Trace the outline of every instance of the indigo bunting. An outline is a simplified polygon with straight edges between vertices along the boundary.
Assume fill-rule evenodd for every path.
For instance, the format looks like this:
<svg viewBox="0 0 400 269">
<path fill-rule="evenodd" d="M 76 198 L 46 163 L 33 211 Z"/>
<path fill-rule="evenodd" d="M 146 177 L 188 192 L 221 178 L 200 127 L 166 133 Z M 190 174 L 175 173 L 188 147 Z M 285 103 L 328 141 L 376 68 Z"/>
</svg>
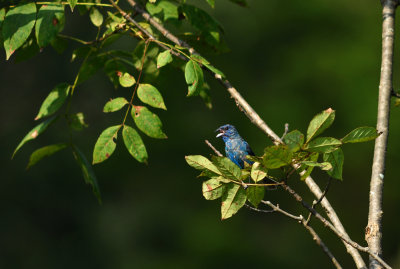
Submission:
<svg viewBox="0 0 400 269">
<path fill-rule="evenodd" d="M 244 161 L 250 164 L 254 163 L 251 161 L 246 159 L 246 156 L 249 155 L 253 156 L 255 155 L 247 142 L 240 136 L 235 127 L 229 124 L 227 124 L 218 128 L 217 131 L 220 133 L 215 137 L 222 137 L 225 144 L 225 148 L 226 156 L 233 162 L 242 169 L 244 168 Z"/>
</svg>

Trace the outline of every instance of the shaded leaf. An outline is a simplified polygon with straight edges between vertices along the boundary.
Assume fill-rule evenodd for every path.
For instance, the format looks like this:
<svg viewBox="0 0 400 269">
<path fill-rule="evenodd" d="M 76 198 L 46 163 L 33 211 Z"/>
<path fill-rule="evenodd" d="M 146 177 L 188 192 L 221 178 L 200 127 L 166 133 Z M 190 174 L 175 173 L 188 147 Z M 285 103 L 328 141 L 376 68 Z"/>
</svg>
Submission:
<svg viewBox="0 0 400 269">
<path fill-rule="evenodd" d="M 119 82 L 122 87 L 129 87 L 133 86 L 136 82 L 135 78 L 131 75 L 128 73 L 124 73 L 119 76 Z"/>
<path fill-rule="evenodd" d="M 243 7 L 247 7 L 248 5 L 247 6 L 247 1 L 245 0 L 230 0 L 230 1 Z"/>
<path fill-rule="evenodd" d="M 153 86 L 149 84 L 140 84 L 137 91 L 137 94 L 139 98 L 142 102 L 147 104 L 153 107 L 162 109 L 167 110 L 163 100 L 162 96 L 158 90 Z"/>
<path fill-rule="evenodd" d="M 68 144 L 62 143 L 59 144 L 49 145 L 36 150 L 31 154 L 27 167 L 27 170 L 45 157 L 50 156 L 59 151 L 66 148 Z"/>
<path fill-rule="evenodd" d="M 204 81 L 203 74 L 203 72 L 201 68 L 197 63 L 192 60 L 188 61 L 185 67 L 185 79 L 187 84 L 189 85 L 188 90 L 188 96 L 198 95 L 202 85 Z"/>
<path fill-rule="evenodd" d="M 54 116 L 44 121 L 33 128 L 22 140 L 14 151 L 12 158 L 13 158 L 19 149 L 26 143 L 31 140 L 35 139 L 49 127 L 57 118 L 58 117 Z"/>
<path fill-rule="evenodd" d="M 205 66 L 211 71 L 216 74 L 221 76 L 221 78 L 225 78 L 225 76 L 223 72 L 211 65 L 206 63 L 206 64 L 203 65 Z"/>
<path fill-rule="evenodd" d="M 36 55 L 40 52 L 40 50 L 34 37 L 30 37 L 17 51 L 16 55 L 15 56 L 15 62 L 17 63 L 28 60 L 29 59 Z"/>
<path fill-rule="evenodd" d="M 161 7 L 150 2 L 147 2 L 146 4 L 146 8 L 148 12 L 152 15 L 154 15 L 162 12 L 163 11 Z"/>
<path fill-rule="evenodd" d="M 116 144 L 114 140 L 118 139 L 117 138 L 117 134 L 121 126 L 122 125 L 116 125 L 118 126 L 113 126 L 109 127 L 102 132 L 99 137 L 94 147 L 93 156 L 93 164 L 99 163 L 102 162 L 110 157 L 114 151 L 116 147 Z"/>
<path fill-rule="evenodd" d="M 131 111 L 132 118 L 134 119 L 135 123 L 140 130 L 150 137 L 154 138 L 158 138 L 162 139 L 167 137 L 163 131 L 162 130 L 162 123 L 158 116 L 150 111 L 147 107 L 141 106 L 133 106 L 132 110 Z"/>
<path fill-rule="evenodd" d="M 232 183 L 230 183 L 225 185 L 225 191 L 222 196 L 221 211 L 221 219 L 223 220 L 229 218 L 233 215 L 237 213 L 240 208 L 245 204 L 247 198 L 246 193 L 246 192 L 240 185 Z"/>
<path fill-rule="evenodd" d="M 93 193 L 97 198 L 99 203 L 101 204 L 101 197 L 100 190 L 95 173 L 94 172 L 92 166 L 88 161 L 84 154 L 80 151 L 80 149 L 75 146 L 73 146 L 73 155 L 75 159 L 80 167 L 82 171 L 85 183 L 91 185 Z"/>
<path fill-rule="evenodd" d="M 327 162 L 320 163 L 312 161 L 304 161 L 301 163 L 307 166 L 316 167 L 322 168 L 320 169 L 323 170 L 327 171 L 332 169 L 332 167 L 331 163 Z"/>
<path fill-rule="evenodd" d="M 323 158 L 324 161 L 332 164 L 332 170 L 326 172 L 330 175 L 330 176 L 336 179 L 343 180 L 342 177 L 343 166 L 344 160 L 344 156 L 343 152 L 340 148 L 330 153 L 324 153 Z"/>
<path fill-rule="evenodd" d="M 263 157 L 263 162 L 266 168 L 271 169 L 275 169 L 290 164 L 292 159 L 292 153 L 286 145 L 273 145 L 275 146 L 270 146 L 265 149 L 265 153 Z"/>
<path fill-rule="evenodd" d="M 100 27 L 102 25 L 103 21 L 103 16 L 99 10 L 97 8 L 93 7 L 92 7 L 90 11 L 90 17 L 91 21 L 96 27 Z"/>
<path fill-rule="evenodd" d="M 64 39 L 57 36 L 51 41 L 51 45 L 55 51 L 59 54 L 61 54 L 66 50 L 68 46 L 68 42 Z"/>
<path fill-rule="evenodd" d="M 129 153 L 138 161 L 142 163 L 147 163 L 148 155 L 144 144 L 140 136 L 136 130 L 129 126 L 125 125 L 124 124 L 122 135 L 123 133 L 123 139 L 126 147 Z"/>
<path fill-rule="evenodd" d="M 20 47 L 23 45 L 28 38 L 34 26 L 36 18 L 36 7 L 35 3 L 27 3 L 10 8 L 5 17 L 2 27 L 2 34 L 4 41 L 4 48 L 6 52 L 6 60 L 8 60 L 13 53 Z"/>
<path fill-rule="evenodd" d="M 81 84 L 82 83 L 94 75 L 99 70 L 103 67 L 106 60 L 106 56 L 94 56 L 82 64 L 82 65 L 79 71 L 79 76 L 77 84 Z"/>
<path fill-rule="evenodd" d="M 297 170 L 302 171 L 305 169 L 305 171 L 300 177 L 301 180 L 305 180 L 312 172 L 314 168 L 313 166 L 307 166 L 303 165 Z M 316 162 L 318 161 L 319 153 L 315 152 L 313 152 L 308 158 L 307 160 L 314 162 Z"/>
<path fill-rule="evenodd" d="M 379 136 L 379 134 L 375 128 L 371 127 L 359 127 L 353 130 L 343 138 L 340 140 L 344 143 L 355 143 L 364 142 L 368 141 L 373 140 Z"/>
<path fill-rule="evenodd" d="M 51 43 L 52 40 L 56 38 L 57 34 L 63 30 L 65 22 L 64 9 L 63 5 L 42 5 L 38 12 L 36 24 L 35 29 L 35 34 L 37 42 L 40 48 L 44 47 Z"/>
<path fill-rule="evenodd" d="M 318 137 L 310 142 L 305 146 L 305 150 L 313 152 L 327 153 L 335 150 L 342 145 L 341 141 L 335 138 L 329 137 Z"/>
<path fill-rule="evenodd" d="M 252 166 L 251 173 L 251 177 L 256 183 L 266 177 L 267 173 L 266 169 L 263 168 L 259 162 L 255 162 Z"/>
<path fill-rule="evenodd" d="M 265 188 L 261 186 L 249 186 L 246 190 L 247 200 L 253 205 L 257 208 L 259 204 L 264 197 L 265 192 Z"/>
<path fill-rule="evenodd" d="M 70 6 L 72 13 L 74 9 L 74 8 L 76 5 L 78 1 L 79 0 L 68 0 L 68 2 Z"/>
<path fill-rule="evenodd" d="M 212 174 L 213 175 L 221 175 L 221 173 L 218 169 L 210 160 L 203 156 L 199 155 L 188 155 L 190 156 L 185 156 L 185 159 L 188 164 L 194 168 L 200 170 L 206 171 L 210 171 Z"/>
<path fill-rule="evenodd" d="M 215 0 L 206 0 L 209 5 L 213 8 L 215 7 Z"/>
<path fill-rule="evenodd" d="M 222 196 L 225 189 L 225 187 L 223 183 L 216 178 L 212 178 L 202 183 L 202 191 L 203 195 L 206 200 L 214 200 L 219 198 Z"/>
<path fill-rule="evenodd" d="M 169 50 L 167 50 L 165 51 L 160 53 L 157 58 L 157 68 L 161 68 L 162 67 L 173 61 L 173 59 Z"/>
<path fill-rule="evenodd" d="M 2 34 L 2 27 L 6 12 L 6 9 L 5 8 L 1 8 L 0 11 L 0 48 L 3 47 L 3 44 L 4 40 Z"/>
<path fill-rule="evenodd" d="M 169 19 L 178 19 L 179 15 L 178 14 L 178 7 L 169 1 L 161 0 L 158 4 L 158 6 L 162 8 L 164 16 L 164 21 L 168 20 Z"/>
<path fill-rule="evenodd" d="M 118 98 L 113 99 L 107 102 L 104 107 L 102 111 L 106 113 L 113 112 L 117 111 L 121 109 L 126 105 L 130 103 L 126 100 L 126 99 L 122 97 L 118 97 Z"/>
<path fill-rule="evenodd" d="M 35 120 L 54 114 L 63 104 L 68 96 L 69 91 L 71 86 L 66 83 L 61 83 L 56 86 L 50 93 L 43 102 L 37 115 L 35 118 Z"/>
<path fill-rule="evenodd" d="M 222 174 L 224 177 L 237 181 L 241 181 L 241 169 L 229 159 L 225 157 L 213 156 L 212 157 L 212 162 Z"/>
<path fill-rule="evenodd" d="M 299 150 L 304 143 L 304 136 L 300 131 L 296 130 L 294 130 L 285 135 L 283 138 L 284 143 L 287 145 L 290 151 L 295 152 Z"/>
<path fill-rule="evenodd" d="M 88 124 L 86 124 L 84 119 L 84 115 L 82 112 L 78 112 L 80 113 L 72 114 L 68 115 L 68 123 L 71 128 L 77 131 L 80 131 L 88 127 Z"/>
<path fill-rule="evenodd" d="M 128 72 L 128 69 L 125 64 L 120 61 L 113 59 L 107 60 L 104 66 L 104 71 L 107 75 L 111 81 L 114 85 L 115 89 L 116 88 L 120 85 L 119 78 L 122 74 Z"/>
<path fill-rule="evenodd" d="M 323 111 L 315 116 L 314 117 L 311 121 L 308 127 L 307 134 L 307 143 L 313 138 L 319 135 L 320 134 L 329 127 L 333 122 L 335 118 L 335 111 L 330 108 L 327 108 L 329 109 Z"/>
<path fill-rule="evenodd" d="M 210 88 L 208 84 L 206 83 L 204 83 L 199 93 L 200 97 L 202 98 L 204 102 L 207 107 L 207 108 L 211 109 L 212 107 L 212 102 Z"/>
</svg>

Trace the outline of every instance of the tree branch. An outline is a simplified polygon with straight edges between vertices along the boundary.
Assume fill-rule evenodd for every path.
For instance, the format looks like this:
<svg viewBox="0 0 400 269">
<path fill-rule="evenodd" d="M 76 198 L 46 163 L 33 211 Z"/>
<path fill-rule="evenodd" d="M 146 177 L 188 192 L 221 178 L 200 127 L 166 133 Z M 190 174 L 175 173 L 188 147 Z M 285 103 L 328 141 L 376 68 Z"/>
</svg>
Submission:
<svg viewBox="0 0 400 269">
<path fill-rule="evenodd" d="M 382 217 L 383 213 L 382 206 L 382 201 L 386 152 L 389 129 L 390 102 L 392 91 L 393 57 L 394 43 L 395 12 L 398 2 L 394 0 L 382 0 L 383 7 L 382 14 L 383 21 L 382 24 L 382 49 L 381 72 L 379 90 L 377 124 L 377 130 L 382 133 L 375 141 L 374 155 L 372 167 L 372 171 L 370 184 L 368 224 L 366 228 L 365 238 L 371 250 L 378 255 L 382 255 L 381 237 L 382 239 Z M 382 268 L 374 257 L 370 257 L 370 268 Z"/>
<path fill-rule="evenodd" d="M 215 79 L 221 83 L 227 90 L 235 101 L 240 110 L 249 118 L 251 122 L 259 128 L 272 140 L 274 144 L 281 144 L 282 140 L 276 134 L 261 118 L 234 87 L 231 84 L 227 79 L 223 79 L 220 75 L 213 72 L 207 69 Z M 148 21 L 151 25 L 157 29 L 167 38 L 174 43 L 180 46 L 185 47 L 192 53 L 196 53 L 196 51 L 185 42 L 175 36 L 160 24 L 152 18 L 150 14 L 145 11 L 133 0 L 127 0 L 130 5 Z M 344 234 L 344 236 L 348 238 L 348 236 L 338 216 L 333 208 L 325 197 L 321 202 L 328 216 L 337 229 Z M 365 269 L 366 266 L 359 252 L 354 248 L 348 244 L 345 243 L 346 249 L 353 258 L 358 269 Z M 316 197 L 321 197 L 322 191 L 310 176 L 304 180 L 307 186 Z"/>
</svg>

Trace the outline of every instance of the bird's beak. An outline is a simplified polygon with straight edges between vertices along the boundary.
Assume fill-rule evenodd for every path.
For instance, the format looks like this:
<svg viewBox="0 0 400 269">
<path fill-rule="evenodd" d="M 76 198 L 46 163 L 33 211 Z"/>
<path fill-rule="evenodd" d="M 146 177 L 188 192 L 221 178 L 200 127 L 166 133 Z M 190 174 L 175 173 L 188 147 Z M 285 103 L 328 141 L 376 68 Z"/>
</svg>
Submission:
<svg viewBox="0 0 400 269">
<path fill-rule="evenodd" d="M 226 133 L 221 129 L 216 129 L 218 130 L 215 130 L 219 132 L 216 137 L 218 138 L 219 137 L 224 135 Z"/>
</svg>

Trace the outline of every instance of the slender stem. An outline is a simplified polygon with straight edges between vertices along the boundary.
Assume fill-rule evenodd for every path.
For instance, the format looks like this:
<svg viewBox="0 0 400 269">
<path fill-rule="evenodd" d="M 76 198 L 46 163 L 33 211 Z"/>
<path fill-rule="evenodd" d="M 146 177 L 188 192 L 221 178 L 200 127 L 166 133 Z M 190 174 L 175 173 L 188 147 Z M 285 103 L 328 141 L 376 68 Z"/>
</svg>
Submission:
<svg viewBox="0 0 400 269">
<path fill-rule="evenodd" d="M 372 167 L 372 171 L 370 184 L 369 201 L 369 208 L 368 223 L 366 230 L 365 238 L 371 250 L 378 255 L 382 255 L 382 248 L 381 244 L 382 234 L 382 217 L 383 213 L 382 206 L 385 165 L 386 152 L 389 130 L 390 102 L 392 90 L 393 58 L 394 44 L 395 13 L 398 2 L 394 0 L 385 0 L 381 2 L 383 6 L 382 13 L 383 20 L 382 25 L 382 49 L 381 72 L 379 88 L 377 126 L 377 130 L 382 133 L 375 141 L 374 155 Z M 382 268 L 374 257 L 370 257 L 370 268 Z"/>
<path fill-rule="evenodd" d="M 281 139 L 276 134 L 261 118 L 240 94 L 231 84 L 228 80 L 222 78 L 221 75 L 214 73 L 207 69 L 215 79 L 221 83 L 227 90 L 235 101 L 240 110 L 249 118 L 251 122 L 259 128 L 276 144 L 282 143 Z M 156 21 L 133 0 L 127 0 L 129 4 L 149 22 L 153 26 L 157 29 L 167 38 L 174 43 L 180 46 L 185 47 L 192 53 L 196 51 L 186 43 L 175 36 Z M 348 236 L 340 220 L 335 211 L 329 202 L 325 197 L 321 202 L 328 216 L 337 229 L 342 232 L 346 236 Z M 357 267 L 365 269 L 366 266 L 359 252 L 354 248 L 348 244 L 344 243 L 347 250 L 353 258 Z M 316 197 L 321 197 L 322 191 L 312 178 L 309 176 L 304 180 L 307 186 Z"/>
<path fill-rule="evenodd" d="M 93 3 L 87 2 L 89 3 L 83 2 L 79 2 L 75 4 L 77 5 L 88 6 L 96 6 L 107 7 L 111 7 L 113 6 L 109 4 L 99 3 Z M 52 2 L 38 1 L 40 2 L 36 2 L 36 4 L 41 5 L 61 5 L 69 5 L 69 3 L 67 2 Z"/>
</svg>

